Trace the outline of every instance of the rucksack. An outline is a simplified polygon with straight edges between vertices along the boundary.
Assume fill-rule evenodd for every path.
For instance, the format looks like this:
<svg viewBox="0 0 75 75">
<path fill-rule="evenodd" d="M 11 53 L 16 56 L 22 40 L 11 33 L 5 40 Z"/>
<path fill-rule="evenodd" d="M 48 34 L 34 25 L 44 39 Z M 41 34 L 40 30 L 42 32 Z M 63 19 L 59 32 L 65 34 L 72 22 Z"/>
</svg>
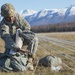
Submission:
<svg viewBox="0 0 75 75">
<path fill-rule="evenodd" d="M 55 56 L 51 55 L 48 55 L 44 57 L 39 60 L 39 65 L 41 65 L 47 67 L 49 66 L 51 70 L 59 71 L 62 67 L 62 61 L 60 57 Z"/>
</svg>

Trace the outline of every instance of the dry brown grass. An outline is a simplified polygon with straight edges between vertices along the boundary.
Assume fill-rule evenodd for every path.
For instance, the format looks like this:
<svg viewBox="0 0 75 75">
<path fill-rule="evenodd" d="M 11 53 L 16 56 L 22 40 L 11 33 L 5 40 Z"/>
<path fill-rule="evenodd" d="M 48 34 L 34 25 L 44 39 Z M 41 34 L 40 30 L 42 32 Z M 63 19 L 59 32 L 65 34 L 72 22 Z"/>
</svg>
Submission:
<svg viewBox="0 0 75 75">
<path fill-rule="evenodd" d="M 59 55 L 61 54 L 65 56 L 66 55 L 61 53 L 59 54 L 57 50 L 57 52 L 53 50 L 50 49 L 50 47 L 52 47 L 58 50 L 63 51 L 63 52 L 72 56 L 75 57 L 75 53 L 73 52 L 69 52 L 71 51 L 65 50 L 65 49 L 58 46 L 50 43 L 51 42 L 44 41 L 39 41 L 39 44 L 36 59 L 35 57 L 35 62 L 34 63 L 36 64 L 34 64 L 36 67 L 37 58 L 39 60 L 41 58 L 47 55 L 52 54 L 56 56 L 60 56 L 62 59 L 62 61 L 72 68 L 74 68 L 75 70 L 75 62 L 71 62 L 73 61 L 67 59 L 62 56 Z M 50 71 L 50 67 L 37 66 L 37 67 L 34 73 L 33 72 L 33 71 L 19 72 L 9 72 L 11 73 L 0 72 L 0 75 L 75 75 L 75 73 L 70 69 L 66 67 L 63 67 L 63 70 L 62 70 L 58 72 L 54 72 Z M 63 32 L 59 33 L 38 33 L 37 36 L 46 36 L 55 38 L 60 39 L 68 40 L 71 41 L 75 41 L 75 32 L 66 32 L 62 33 Z M 4 50 L 3 45 L 4 47 L 4 43 L 0 38 L 0 52 L 3 52 Z M 40 38 L 38 39 L 40 40 Z"/>
</svg>

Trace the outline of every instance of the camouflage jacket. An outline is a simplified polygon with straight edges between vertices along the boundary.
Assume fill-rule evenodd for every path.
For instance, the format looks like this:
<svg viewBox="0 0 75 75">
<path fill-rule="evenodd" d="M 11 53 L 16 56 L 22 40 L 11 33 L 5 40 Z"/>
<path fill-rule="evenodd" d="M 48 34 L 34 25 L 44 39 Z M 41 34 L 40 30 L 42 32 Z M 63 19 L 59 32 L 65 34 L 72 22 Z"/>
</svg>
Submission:
<svg viewBox="0 0 75 75">
<path fill-rule="evenodd" d="M 24 30 L 30 31 L 30 26 L 28 22 L 21 16 L 17 13 L 16 15 L 15 13 L 15 19 L 13 23 L 14 24 L 12 24 L 8 22 L 3 18 L 1 22 L 0 23 L 0 24 L 1 37 L 5 42 L 5 47 L 11 49 L 11 48 L 14 43 L 13 39 L 11 37 L 16 33 L 16 29 L 19 28 L 23 30 L 21 31 L 26 31 Z"/>
</svg>

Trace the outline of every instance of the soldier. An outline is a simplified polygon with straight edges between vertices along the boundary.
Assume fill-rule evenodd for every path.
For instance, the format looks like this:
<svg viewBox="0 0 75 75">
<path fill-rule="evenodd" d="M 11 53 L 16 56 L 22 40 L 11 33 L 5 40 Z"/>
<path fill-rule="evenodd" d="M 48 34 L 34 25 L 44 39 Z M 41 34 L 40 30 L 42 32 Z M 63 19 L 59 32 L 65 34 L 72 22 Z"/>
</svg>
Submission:
<svg viewBox="0 0 75 75">
<path fill-rule="evenodd" d="M 27 49 L 28 50 L 30 50 L 30 52 L 32 55 L 34 57 L 37 50 L 38 43 L 38 39 L 35 34 L 36 33 L 31 32 L 30 29 L 30 25 L 29 24 L 20 14 L 16 13 L 15 9 L 13 5 L 9 3 L 6 3 L 2 5 L 1 8 L 1 15 L 3 18 L 0 24 L 1 36 L 2 40 L 3 39 L 5 43 L 5 53 L 9 53 L 10 50 L 13 49 L 17 51 L 18 50 L 20 49 L 16 46 L 15 41 L 15 34 L 17 29 L 19 28 L 23 31 L 20 31 L 20 35 L 22 38 L 23 42 L 26 42 L 28 46 Z"/>
</svg>

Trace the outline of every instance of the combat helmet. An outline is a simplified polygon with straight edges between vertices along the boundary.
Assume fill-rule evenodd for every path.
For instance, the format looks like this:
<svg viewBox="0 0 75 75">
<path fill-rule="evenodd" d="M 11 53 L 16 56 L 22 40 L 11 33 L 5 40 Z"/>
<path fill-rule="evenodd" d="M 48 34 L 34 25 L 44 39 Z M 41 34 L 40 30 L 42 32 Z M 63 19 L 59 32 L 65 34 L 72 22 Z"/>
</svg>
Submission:
<svg viewBox="0 0 75 75">
<path fill-rule="evenodd" d="M 15 9 L 13 5 L 9 3 L 6 3 L 2 5 L 1 8 L 1 16 L 4 16 L 2 17 L 7 16 L 11 16 L 15 15 Z"/>
</svg>

